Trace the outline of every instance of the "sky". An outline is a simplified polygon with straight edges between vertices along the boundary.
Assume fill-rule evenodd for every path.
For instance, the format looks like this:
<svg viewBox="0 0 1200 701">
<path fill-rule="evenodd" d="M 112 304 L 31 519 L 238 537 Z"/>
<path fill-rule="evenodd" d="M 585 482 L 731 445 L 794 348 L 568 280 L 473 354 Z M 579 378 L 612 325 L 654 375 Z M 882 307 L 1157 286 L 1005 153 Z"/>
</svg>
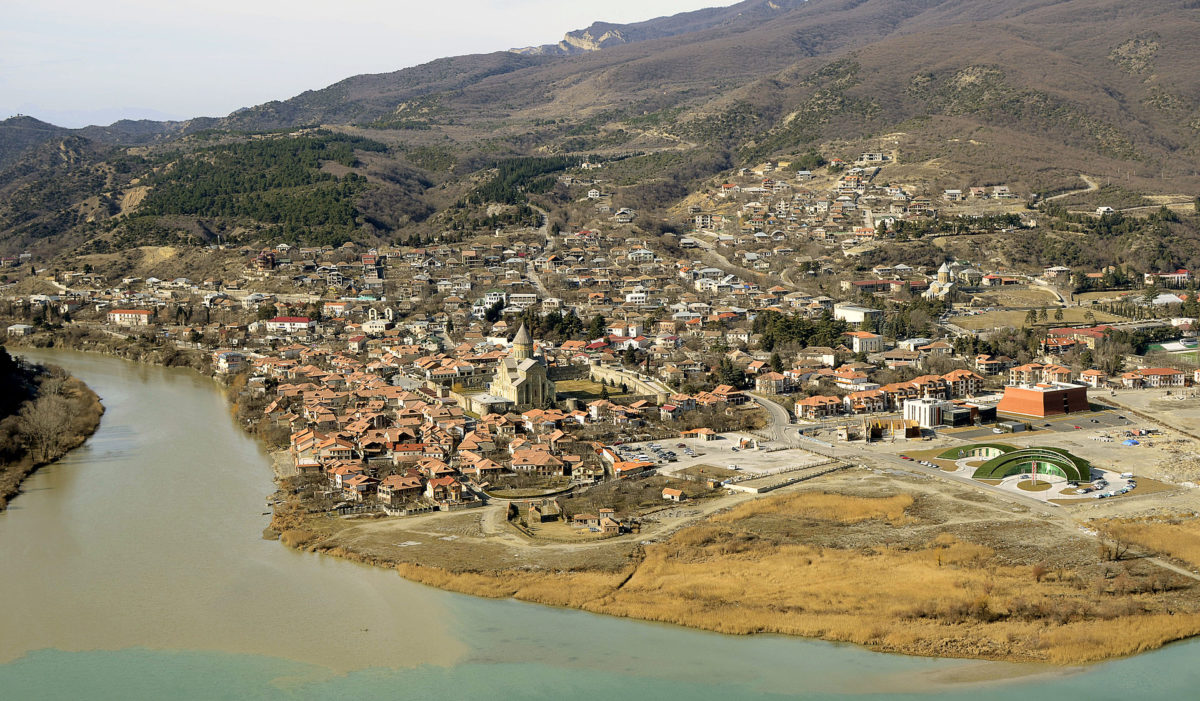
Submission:
<svg viewBox="0 0 1200 701">
<path fill-rule="evenodd" d="M 557 42 L 567 31 L 584 28 L 595 21 L 632 22 L 706 7 L 733 4 L 732 0 L 610 0 L 595 4 L 566 0 L 281 0 L 0 0 L 0 120 L 21 113 L 67 127 L 110 123 L 120 118 L 183 119 L 199 116 L 223 116 L 239 108 L 290 97 L 309 89 L 318 89 L 352 75 L 392 71 L 447 56 L 486 52 Z"/>
</svg>

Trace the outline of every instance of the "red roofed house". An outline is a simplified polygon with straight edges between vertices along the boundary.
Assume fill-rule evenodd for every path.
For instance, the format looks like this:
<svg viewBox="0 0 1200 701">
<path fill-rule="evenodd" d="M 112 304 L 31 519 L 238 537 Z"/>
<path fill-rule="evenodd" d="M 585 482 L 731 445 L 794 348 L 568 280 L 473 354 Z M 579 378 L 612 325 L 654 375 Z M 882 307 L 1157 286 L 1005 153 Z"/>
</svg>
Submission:
<svg viewBox="0 0 1200 701">
<path fill-rule="evenodd" d="M 795 403 L 795 413 L 797 417 L 808 419 L 820 418 L 839 413 L 842 407 L 842 401 L 836 397 L 819 395 L 799 400 Z"/>
<path fill-rule="evenodd" d="M 426 485 L 426 497 L 440 504 L 461 502 L 463 494 L 463 486 L 453 477 L 445 477 L 429 480 Z"/>
<path fill-rule="evenodd" d="M 281 317 L 270 318 L 266 323 L 267 332 L 274 333 L 290 334 L 297 333 L 306 333 L 316 328 L 316 321 L 306 317 Z"/>
<path fill-rule="evenodd" d="M 1186 376 L 1184 372 L 1168 368 L 1146 368 L 1141 370 L 1137 371 L 1143 379 L 1144 386 L 1149 387 L 1184 387 Z"/>
<path fill-rule="evenodd" d="M 1105 382 L 1106 378 L 1105 374 L 1101 371 L 1096 369 L 1089 369 L 1080 373 L 1080 381 L 1089 386 L 1095 388 L 1102 386 Z"/>
<path fill-rule="evenodd" d="M 422 478 L 417 475 L 389 475 L 377 486 L 377 494 L 380 501 L 393 506 L 419 498 L 422 492 L 423 484 Z"/>
<path fill-rule="evenodd" d="M 951 395 L 955 397 L 966 397 L 973 396 L 982 391 L 984 381 L 982 377 L 968 370 L 960 369 L 951 372 L 941 377 L 949 384 Z"/>
</svg>

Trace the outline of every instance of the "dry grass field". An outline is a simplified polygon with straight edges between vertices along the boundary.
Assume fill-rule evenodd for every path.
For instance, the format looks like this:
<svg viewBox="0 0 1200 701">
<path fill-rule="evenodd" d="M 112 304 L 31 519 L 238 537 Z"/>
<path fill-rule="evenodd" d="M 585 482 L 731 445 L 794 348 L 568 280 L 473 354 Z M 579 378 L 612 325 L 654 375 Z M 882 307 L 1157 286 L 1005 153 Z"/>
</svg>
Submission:
<svg viewBox="0 0 1200 701">
<path fill-rule="evenodd" d="M 669 622 L 738 634 L 775 632 L 857 643 L 878 649 L 920 654 L 1076 663 L 1135 653 L 1200 631 L 1200 608 L 1191 583 L 1155 567 L 1105 566 L 1098 562 L 1055 560 L 1053 553 L 1034 547 L 1048 558 L 1032 565 L 1017 564 L 993 547 L 944 532 L 919 542 L 899 533 L 924 519 L 911 494 L 876 499 L 816 493 L 782 496 L 747 504 L 706 524 L 682 531 L 666 543 L 647 547 L 644 561 L 619 591 L 583 606 L 587 610 Z M 869 521 L 876 544 L 845 547 L 765 536 L 764 521 L 787 522 L 787 528 L 823 530 Z"/>
<path fill-rule="evenodd" d="M 1189 518 L 1164 518 L 1155 520 L 1121 519 L 1102 522 L 1101 527 L 1110 535 L 1136 546 L 1187 564 L 1192 570 L 1200 570 L 1200 521 Z"/>
<path fill-rule="evenodd" d="M 1143 559 L 1108 560 L 1072 520 L 1013 510 L 1011 505 L 961 485 L 864 471 L 842 472 L 759 498 L 749 499 L 671 529 L 595 541 L 545 543 L 517 537 L 503 528 L 488 529 L 488 516 L 479 514 L 433 515 L 400 520 L 276 519 L 276 527 L 290 545 L 391 568 L 408 578 L 442 588 L 480 596 L 517 599 L 736 634 L 779 633 L 855 643 L 875 649 L 913 654 L 1075 664 L 1136 653 L 1200 633 L 1200 583 Z M 1200 529 L 1184 524 L 1143 525 L 1129 538 L 1184 561 L 1200 557 Z"/>
<path fill-rule="evenodd" d="M 1004 307 L 1050 307 L 1057 306 L 1058 302 L 1056 297 L 1049 289 L 1035 286 L 1025 287 L 1012 286 L 1007 288 L 1002 288 L 991 291 L 972 293 L 972 297 L 985 301 L 989 305 Z"/>
</svg>

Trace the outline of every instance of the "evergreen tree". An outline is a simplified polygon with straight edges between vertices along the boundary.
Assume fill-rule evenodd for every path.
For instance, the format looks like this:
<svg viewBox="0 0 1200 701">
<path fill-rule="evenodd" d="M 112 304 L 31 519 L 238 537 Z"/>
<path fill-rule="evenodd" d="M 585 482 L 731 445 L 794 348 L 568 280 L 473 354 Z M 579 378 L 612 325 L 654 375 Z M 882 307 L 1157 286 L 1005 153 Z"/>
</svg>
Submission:
<svg viewBox="0 0 1200 701">
<path fill-rule="evenodd" d="M 498 300 L 485 311 L 484 317 L 487 322 L 494 323 L 501 318 L 504 305 L 503 300 Z"/>
<path fill-rule="evenodd" d="M 720 362 L 717 369 L 716 377 L 718 384 L 724 384 L 732 386 L 736 388 L 742 388 L 745 384 L 746 380 L 744 371 L 740 369 L 727 357 L 723 357 Z"/>
<path fill-rule="evenodd" d="M 601 338 L 606 335 L 606 321 L 602 315 L 596 314 L 590 321 L 587 330 L 589 340 Z"/>
</svg>

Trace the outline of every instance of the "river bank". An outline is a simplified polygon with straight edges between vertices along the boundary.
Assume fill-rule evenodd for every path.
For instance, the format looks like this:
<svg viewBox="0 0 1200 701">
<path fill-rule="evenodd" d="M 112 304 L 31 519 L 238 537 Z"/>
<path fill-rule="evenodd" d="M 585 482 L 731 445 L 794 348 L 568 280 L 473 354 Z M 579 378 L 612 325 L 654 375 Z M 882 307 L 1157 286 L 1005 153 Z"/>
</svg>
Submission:
<svg viewBox="0 0 1200 701">
<path fill-rule="evenodd" d="M 253 537 L 268 523 L 261 504 L 274 489 L 265 451 L 230 420 L 227 402 L 211 380 L 189 373 L 84 353 L 30 352 L 31 358 L 67 367 L 104 397 L 107 412 L 97 435 L 63 460 L 35 473 L 18 507 L 0 515 L 1 598 L 21 604 L 0 608 L 0 687 L 14 698 L 77 699 L 175 698 L 184 701 L 229 698 L 290 701 L 356 697 L 577 699 L 652 698 L 668 701 L 803 698 L 809 701 L 860 698 L 918 701 L 934 695 L 947 701 L 1069 701 L 1104 698 L 1188 698 L 1200 678 L 1193 662 L 1200 640 L 1084 669 L 888 655 L 791 636 L 724 635 L 506 599 L 464 596 L 412 583 L 389 568 L 361 566 L 344 557 L 319 557 Z M 414 535 L 395 534 L 389 552 L 381 547 L 391 532 L 381 529 L 373 546 L 392 560 L 405 551 L 438 548 L 466 557 L 480 548 L 462 546 L 479 514 L 453 514 L 436 536 L 420 534 L 419 516 L 390 523 L 330 520 L 365 552 L 371 530 L 403 523 Z M 522 557 L 552 584 L 556 570 L 543 564 L 560 559 L 534 551 Z M 936 514 L 919 498 L 907 510 L 927 526 Z M 872 530 L 885 520 L 863 521 L 861 530 Z M 843 549 L 857 547 L 852 532 Z"/>
<path fill-rule="evenodd" d="M 1073 521 L 1054 522 L 1051 537 L 1044 537 L 1045 523 L 1011 511 L 1010 506 L 942 484 L 929 485 L 894 475 L 856 475 L 820 479 L 755 502 L 763 511 L 722 521 L 729 513 L 685 523 L 644 544 L 632 536 L 586 547 L 537 543 L 493 520 L 487 510 L 401 519 L 341 519 L 278 507 L 265 534 L 290 547 L 393 570 L 411 581 L 486 598 L 511 599 L 739 635 L 774 633 L 853 643 L 875 650 L 915 655 L 1061 664 L 1092 662 L 1141 652 L 1200 633 L 1200 598 L 1193 580 L 1137 562 L 1104 562 Z M 896 517 L 883 513 L 852 521 L 775 506 L 796 494 L 818 491 L 851 500 L 910 494 L 914 501 Z M 286 466 L 278 453 L 272 456 L 276 482 L 286 494 Z"/>
<path fill-rule="evenodd" d="M 19 493 L 25 480 L 38 469 L 55 462 L 84 443 L 98 429 L 104 408 L 98 395 L 82 381 L 56 366 L 22 367 L 14 363 L 4 347 L 0 345 L 0 367 L 5 368 L 4 385 L 14 398 L 19 391 L 18 385 L 28 383 L 29 396 L 12 408 L 9 415 L 0 420 L 0 491 L 0 511 L 5 510 L 10 500 Z"/>
<path fill-rule="evenodd" d="M 1105 561 L 1073 522 L 1011 512 L 1011 506 L 933 481 L 857 469 L 792 488 L 719 512 L 651 543 L 628 539 L 573 549 L 531 541 L 514 532 L 488 532 L 486 513 L 380 520 L 337 519 L 280 510 L 273 523 L 291 547 L 396 570 L 403 577 L 435 587 L 488 598 L 505 598 L 736 635 L 781 634 L 856 644 L 880 652 L 1073 666 L 1127 656 L 1200 634 L 1200 582 L 1142 561 Z"/>
</svg>

